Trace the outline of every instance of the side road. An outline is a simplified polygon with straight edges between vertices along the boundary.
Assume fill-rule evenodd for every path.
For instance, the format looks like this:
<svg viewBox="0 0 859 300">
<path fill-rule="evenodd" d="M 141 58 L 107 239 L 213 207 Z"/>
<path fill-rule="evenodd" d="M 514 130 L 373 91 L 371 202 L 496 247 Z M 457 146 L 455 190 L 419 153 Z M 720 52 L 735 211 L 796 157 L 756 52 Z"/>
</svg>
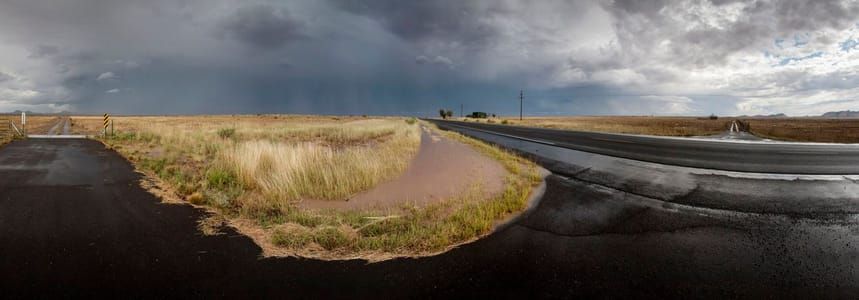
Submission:
<svg viewBox="0 0 859 300">
<path fill-rule="evenodd" d="M 96 141 L 79 139 L 28 139 L 0 147 L 0 287 L 3 298 L 32 298 L 56 295 L 66 298 L 93 296 L 127 297 L 288 298 L 453 298 L 458 297 L 547 298 L 656 296 L 662 298 L 766 296 L 854 298 L 859 294 L 856 225 L 855 219 L 792 220 L 777 216 L 729 213 L 691 207 L 682 208 L 558 175 L 549 175 L 545 195 L 533 211 L 492 235 L 437 256 L 397 259 L 376 263 L 361 261 L 324 261 L 294 258 L 260 258 L 261 251 L 250 239 L 226 228 L 221 235 L 203 236 L 195 227 L 205 213 L 187 205 L 164 204 L 141 188 L 130 164 Z"/>
<path fill-rule="evenodd" d="M 230 230 L 218 236 L 202 236 L 197 228 L 197 222 L 204 216 L 203 212 L 189 206 L 164 204 L 138 185 L 139 176 L 125 160 L 96 141 L 80 139 L 31 139 L 10 144 L 0 148 L 0 268 L 0 283 L 6 296 L 20 292 L 54 293 L 97 292 L 128 290 L 145 290 L 154 287 L 192 291 L 202 288 L 222 288 L 245 275 L 240 271 L 255 264 L 259 250 L 249 239 Z"/>
</svg>

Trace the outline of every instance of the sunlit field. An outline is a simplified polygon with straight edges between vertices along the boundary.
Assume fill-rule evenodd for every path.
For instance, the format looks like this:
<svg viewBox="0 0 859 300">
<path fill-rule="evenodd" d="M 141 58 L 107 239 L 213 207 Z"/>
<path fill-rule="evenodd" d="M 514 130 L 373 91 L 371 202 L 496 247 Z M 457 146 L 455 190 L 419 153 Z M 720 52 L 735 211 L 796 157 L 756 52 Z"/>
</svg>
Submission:
<svg viewBox="0 0 859 300">
<path fill-rule="evenodd" d="M 484 122 L 559 129 L 631 134 L 639 134 L 669 136 L 699 136 L 717 134 L 727 130 L 731 120 L 724 118 L 712 120 L 706 117 L 659 117 L 637 116 L 583 116 L 581 117 L 527 117 L 522 120 L 515 118 L 504 118 L 480 120 Z"/>
</svg>

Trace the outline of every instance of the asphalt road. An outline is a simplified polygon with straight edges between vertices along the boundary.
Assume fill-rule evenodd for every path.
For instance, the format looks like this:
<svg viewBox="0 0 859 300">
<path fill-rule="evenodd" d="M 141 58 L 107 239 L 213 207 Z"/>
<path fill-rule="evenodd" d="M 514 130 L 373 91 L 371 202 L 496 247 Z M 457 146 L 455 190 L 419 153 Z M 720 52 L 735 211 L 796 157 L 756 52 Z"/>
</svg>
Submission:
<svg viewBox="0 0 859 300">
<path fill-rule="evenodd" d="M 434 257 L 397 259 L 378 263 L 359 261 L 323 261 L 293 258 L 263 258 L 251 240 L 227 228 L 223 235 L 205 236 L 196 231 L 196 223 L 206 213 L 186 205 L 164 204 L 138 186 L 139 177 L 128 162 L 96 141 L 77 139 L 29 139 L 0 147 L 0 288 L 3 298 L 58 296 L 69 298 L 77 296 L 235 298 L 512 298 L 637 297 L 683 298 L 720 297 L 798 297 L 855 298 L 859 293 L 859 227 L 853 217 L 791 218 L 777 215 L 736 213 L 676 206 L 562 176 L 549 175 L 545 196 L 530 213 L 486 238 Z"/>
<path fill-rule="evenodd" d="M 729 171 L 790 174 L 859 174 L 859 145 L 837 144 L 771 143 L 761 142 L 730 142 L 700 139 L 671 138 L 637 135 L 627 135 L 563 130 L 469 122 L 432 120 L 432 122 L 481 130 L 485 131 L 571 149 L 610 156 L 670 165 Z"/>
</svg>

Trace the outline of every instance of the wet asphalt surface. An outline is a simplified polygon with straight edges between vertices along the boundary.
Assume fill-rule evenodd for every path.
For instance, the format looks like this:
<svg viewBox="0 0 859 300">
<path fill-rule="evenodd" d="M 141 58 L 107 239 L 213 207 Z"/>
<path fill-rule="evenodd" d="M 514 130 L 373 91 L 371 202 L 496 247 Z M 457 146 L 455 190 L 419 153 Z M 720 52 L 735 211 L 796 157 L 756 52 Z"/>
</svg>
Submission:
<svg viewBox="0 0 859 300">
<path fill-rule="evenodd" d="M 363 261 L 322 261 L 294 258 L 260 258 L 260 250 L 247 238 L 227 229 L 224 235 L 202 236 L 195 224 L 205 213 L 189 206 L 164 204 L 138 186 L 138 176 L 123 158 L 92 140 L 31 140 L 15 142 L 0 149 L 0 287 L 3 297 L 61 296 L 283 298 L 485 298 L 658 297 L 662 298 L 787 297 L 856 298 L 859 293 L 859 223 L 855 214 L 828 214 L 824 217 L 794 217 L 776 214 L 733 212 L 656 201 L 560 175 L 549 175 L 545 196 L 530 213 L 484 239 L 434 257 L 399 259 L 369 264 Z"/>
<path fill-rule="evenodd" d="M 709 139 L 694 139 L 577 131 L 519 126 L 431 119 L 426 120 L 434 123 L 492 132 L 575 150 L 641 161 L 678 166 L 729 171 L 789 174 L 809 174 L 824 175 L 859 174 L 859 144 L 772 143 L 728 142 Z M 737 141 L 754 139 L 747 134 L 740 134 L 733 140 Z"/>
</svg>

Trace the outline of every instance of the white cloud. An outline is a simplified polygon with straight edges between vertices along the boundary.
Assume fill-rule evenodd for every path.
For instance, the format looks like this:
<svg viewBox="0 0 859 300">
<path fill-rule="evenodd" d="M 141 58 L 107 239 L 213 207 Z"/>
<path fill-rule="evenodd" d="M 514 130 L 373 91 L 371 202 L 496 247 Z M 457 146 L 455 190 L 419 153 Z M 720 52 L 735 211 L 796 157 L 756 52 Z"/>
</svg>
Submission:
<svg viewBox="0 0 859 300">
<path fill-rule="evenodd" d="M 446 57 L 442 56 L 437 56 L 431 57 L 420 55 L 415 58 L 415 62 L 422 65 L 425 64 L 441 65 L 449 68 L 453 68 L 454 64 L 452 60 Z"/>
<path fill-rule="evenodd" d="M 116 75 L 112 72 L 105 72 L 98 75 L 97 80 L 100 81 L 108 80 L 117 78 L 116 77 Z"/>
<path fill-rule="evenodd" d="M 129 69 L 134 69 L 139 67 L 142 65 L 138 62 L 133 60 L 116 60 L 115 63 L 116 64 Z"/>
<path fill-rule="evenodd" d="M 110 94 L 115 94 L 120 92 L 120 90 L 115 88 L 116 89 L 112 89 L 105 91 L 105 93 Z"/>
<path fill-rule="evenodd" d="M 692 106 L 694 101 L 688 97 L 671 95 L 646 95 L 644 96 L 634 96 L 615 99 L 609 99 L 607 102 L 611 107 L 614 113 L 629 115 L 641 114 L 654 115 L 681 115 L 698 114 L 702 112 Z"/>
<path fill-rule="evenodd" d="M 0 87 L 0 101 L 5 102 L 19 102 L 29 100 L 37 97 L 42 94 L 37 91 L 26 89 L 21 90 L 17 89 L 4 88 Z"/>
</svg>

